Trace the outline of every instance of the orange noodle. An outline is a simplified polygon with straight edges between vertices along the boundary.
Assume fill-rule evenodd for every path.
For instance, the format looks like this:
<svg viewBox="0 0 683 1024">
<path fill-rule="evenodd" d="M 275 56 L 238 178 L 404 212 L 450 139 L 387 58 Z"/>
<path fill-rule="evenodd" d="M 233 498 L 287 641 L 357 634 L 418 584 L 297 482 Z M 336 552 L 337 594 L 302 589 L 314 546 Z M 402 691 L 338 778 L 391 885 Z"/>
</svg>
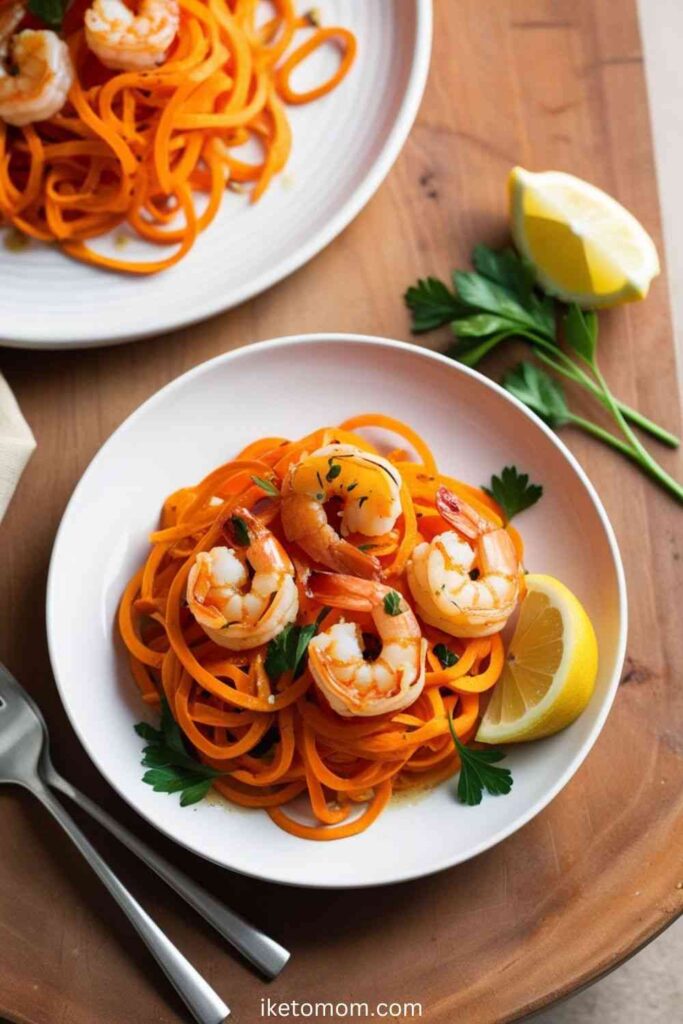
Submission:
<svg viewBox="0 0 683 1024">
<path fill-rule="evenodd" d="M 299 596 L 298 625 L 313 624 L 324 609 L 305 584 L 313 564 L 303 551 L 285 539 L 280 518 L 279 492 L 287 469 L 303 455 L 332 442 L 348 443 L 376 453 L 364 430 L 401 441 L 387 456 L 402 478 L 401 511 L 394 529 L 373 543 L 383 580 L 409 599 L 404 567 L 414 545 L 449 528 L 436 507 L 436 491 L 441 484 L 462 495 L 496 526 L 502 522 L 501 510 L 485 492 L 440 473 L 428 445 L 408 426 L 383 415 L 356 416 L 337 427 L 324 427 L 294 441 L 273 437 L 257 440 L 195 485 L 177 491 L 164 502 L 158 529 L 151 534 L 149 556 L 125 589 L 119 612 L 119 632 L 128 651 L 133 675 L 145 703 L 157 706 L 163 696 L 197 758 L 220 772 L 213 785 L 227 799 L 245 807 L 263 807 L 278 826 L 297 836 L 317 840 L 341 839 L 366 829 L 382 812 L 394 791 L 430 786 L 458 772 L 460 762 L 448 729 L 449 715 L 462 742 L 473 739 L 489 693 L 501 675 L 504 653 L 500 633 L 474 639 L 457 639 L 421 623 L 427 642 L 425 686 L 417 699 L 401 712 L 346 718 L 333 711 L 307 668 L 296 678 L 288 671 L 273 683 L 264 668 L 268 644 L 240 652 L 217 645 L 199 626 L 185 603 L 187 580 L 198 553 L 225 542 L 224 527 L 237 507 L 248 510 L 265 523 L 293 559 Z M 368 613 L 329 610 L 320 629 L 340 620 L 356 621 L 365 633 L 373 629 Z M 299 810 L 283 807 L 304 795 L 315 824 L 301 822 Z M 443 643 L 458 659 L 444 668 L 434 649 Z M 514 530 L 514 543 L 521 560 L 523 542 Z"/>
<path fill-rule="evenodd" d="M 180 261 L 218 212 L 226 187 L 249 191 L 252 203 L 258 200 L 288 161 L 292 140 L 285 105 L 310 103 L 334 89 L 349 72 L 357 49 L 354 34 L 340 27 L 317 27 L 314 17 L 297 15 L 292 0 L 271 0 L 272 18 L 258 25 L 255 0 L 179 0 L 181 26 L 164 62 L 151 70 L 108 71 L 88 48 L 82 24 L 88 3 L 75 0 L 66 15 L 63 31 L 76 72 L 65 107 L 49 119 L 15 128 L 0 122 L 0 224 L 10 224 L 29 237 L 58 244 L 64 252 L 81 261 L 130 274 L 153 274 Z M 159 258 L 139 260 L 101 254 L 88 242 L 124 225 L 152 247 L 163 249 Z M 295 68 L 321 46 L 339 50 L 337 69 L 329 78 L 303 93 L 294 91 L 290 80 Z M 251 163 L 238 158 L 239 146 L 256 142 L 261 159 Z M 46 28 L 30 14 L 23 25 Z M 122 233 L 114 244 L 124 246 L 127 240 Z"/>
</svg>

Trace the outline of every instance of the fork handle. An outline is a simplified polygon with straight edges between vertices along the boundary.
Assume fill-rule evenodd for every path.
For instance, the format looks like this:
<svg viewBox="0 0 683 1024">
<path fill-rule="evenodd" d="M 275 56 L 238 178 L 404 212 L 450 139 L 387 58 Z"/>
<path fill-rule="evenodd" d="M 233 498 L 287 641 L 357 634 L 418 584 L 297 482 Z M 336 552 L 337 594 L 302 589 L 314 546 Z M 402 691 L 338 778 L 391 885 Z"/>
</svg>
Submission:
<svg viewBox="0 0 683 1024">
<path fill-rule="evenodd" d="M 222 903 L 196 882 L 157 853 L 58 773 L 51 765 L 50 770 L 45 776 L 48 783 L 71 799 L 153 870 L 202 917 L 220 934 L 268 977 L 272 978 L 278 975 L 291 955 L 286 949 Z"/>
<path fill-rule="evenodd" d="M 222 1024 L 229 1013 L 229 1009 L 207 982 L 181 953 L 121 882 L 54 795 L 45 787 L 36 785 L 30 789 L 59 823 L 88 862 L 125 914 L 155 959 L 188 1007 L 199 1024 Z"/>
</svg>

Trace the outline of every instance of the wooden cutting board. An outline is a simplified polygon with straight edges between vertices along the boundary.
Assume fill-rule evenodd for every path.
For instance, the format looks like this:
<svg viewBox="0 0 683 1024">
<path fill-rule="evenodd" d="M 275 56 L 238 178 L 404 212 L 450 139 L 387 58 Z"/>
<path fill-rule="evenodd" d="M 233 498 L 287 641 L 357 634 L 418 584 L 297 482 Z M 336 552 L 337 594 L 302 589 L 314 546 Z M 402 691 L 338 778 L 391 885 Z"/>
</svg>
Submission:
<svg viewBox="0 0 683 1024">
<path fill-rule="evenodd" d="M 420 116 L 400 159 L 376 198 L 340 238 L 307 267 L 262 297 L 209 322 L 167 337 L 108 350 L 51 354 L 4 352 L 3 367 L 37 436 L 38 447 L 0 532 L 3 586 L 0 590 L 1 657 L 39 699 L 50 724 L 58 766 L 141 835 L 294 950 L 291 965 L 269 986 L 249 971 L 150 874 L 93 827 L 87 830 L 155 916 L 228 1001 L 241 1024 L 258 1024 L 261 999 L 419 1001 L 428 1024 L 514 1020 L 606 972 L 669 922 L 682 908 L 683 640 L 678 602 L 683 591 L 681 510 L 610 451 L 573 432 L 563 435 L 599 489 L 620 540 L 628 578 L 632 621 L 623 683 L 604 732 L 578 775 L 547 810 L 513 837 L 469 864 L 414 883 L 357 893 L 301 892 L 240 878 L 193 858 L 155 834 L 98 778 L 65 719 L 50 676 L 43 621 L 46 570 L 56 527 L 71 490 L 96 449 L 133 408 L 171 378 L 212 355 L 270 336 L 306 331 L 342 330 L 410 337 L 400 293 L 418 276 L 465 265 L 474 242 L 504 237 L 504 180 L 511 165 L 572 171 L 609 190 L 635 212 L 662 247 L 635 0 L 518 0 L 485 4 L 477 0 L 443 0 L 437 5 L 433 68 Z M 184 1009 L 88 869 L 29 796 L 5 789 L 0 796 L 0 1014 L 23 1024 L 175 1024 L 188 1019 Z M 617 394 L 676 431 L 680 430 L 667 290 L 662 276 L 646 302 L 602 317 L 601 360 Z M 668 469 L 682 473 L 676 454 L 657 451 Z M 443 334 L 425 340 L 436 348 L 447 341 Z"/>
</svg>

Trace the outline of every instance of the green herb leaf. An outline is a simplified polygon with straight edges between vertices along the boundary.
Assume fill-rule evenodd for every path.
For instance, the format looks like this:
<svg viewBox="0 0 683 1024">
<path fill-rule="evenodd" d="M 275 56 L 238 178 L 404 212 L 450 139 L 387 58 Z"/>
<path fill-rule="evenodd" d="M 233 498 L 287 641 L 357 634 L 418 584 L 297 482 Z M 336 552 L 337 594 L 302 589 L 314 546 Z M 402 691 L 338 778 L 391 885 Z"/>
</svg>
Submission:
<svg viewBox="0 0 683 1024">
<path fill-rule="evenodd" d="M 240 546 L 245 547 L 251 543 L 249 531 L 246 523 L 244 519 L 236 514 L 231 517 L 231 522 L 233 529 L 236 543 Z"/>
<path fill-rule="evenodd" d="M 67 4 L 67 0 L 29 0 L 28 6 L 28 10 L 39 18 L 49 26 L 54 29 L 61 28 L 62 23 Z"/>
<path fill-rule="evenodd" d="M 481 338 L 499 332 L 509 333 L 515 330 L 515 326 L 508 318 L 489 313 L 480 313 L 452 321 L 451 328 L 456 336 L 462 338 Z"/>
<path fill-rule="evenodd" d="M 434 645 L 433 651 L 444 669 L 454 666 L 459 660 L 459 656 L 442 643 Z"/>
<path fill-rule="evenodd" d="M 162 737 L 162 732 L 156 729 L 146 722 L 139 722 L 134 727 L 137 735 L 151 743 L 156 743 L 161 741 Z"/>
<path fill-rule="evenodd" d="M 448 723 L 453 741 L 460 758 L 461 764 L 457 793 L 460 802 L 473 807 L 481 803 L 484 789 L 491 795 L 507 795 L 511 790 L 514 783 L 510 769 L 497 767 L 496 763 L 504 759 L 505 753 L 495 748 L 475 749 L 464 746 L 461 742 L 456 733 L 451 716 L 449 714 Z"/>
<path fill-rule="evenodd" d="M 539 328 L 540 324 L 534 309 L 523 305 L 511 291 L 475 272 L 454 271 L 453 277 L 459 297 L 470 308 L 470 312 L 476 310 L 497 315 L 510 322 L 510 330 L 514 325 L 530 329 Z"/>
<path fill-rule="evenodd" d="M 385 612 L 390 616 L 394 617 L 401 614 L 401 599 L 399 594 L 395 591 L 391 591 L 385 595 L 383 602 Z"/>
<path fill-rule="evenodd" d="M 501 250 L 494 250 L 484 245 L 477 245 L 473 251 L 472 258 L 473 265 L 480 274 L 497 283 L 514 293 L 523 304 L 527 304 L 531 297 L 534 285 L 534 274 L 529 264 L 518 255 L 515 250 L 509 247 Z"/>
<path fill-rule="evenodd" d="M 562 387 L 555 379 L 530 362 L 521 362 L 503 378 L 503 387 L 533 411 L 551 427 L 558 428 L 569 422 L 571 418 Z"/>
<path fill-rule="evenodd" d="M 522 511 L 536 503 L 541 497 L 543 493 L 542 486 L 530 483 L 528 474 L 519 473 L 515 466 L 507 466 L 502 471 L 500 476 L 492 475 L 490 488 L 484 486 L 482 489 L 493 498 L 502 507 L 507 522 Z"/>
<path fill-rule="evenodd" d="M 342 467 L 339 463 L 331 465 L 326 475 L 326 480 L 330 482 L 337 478 L 341 473 Z"/>
<path fill-rule="evenodd" d="M 278 489 L 269 481 L 261 477 L 252 474 L 251 478 L 252 482 L 260 488 L 267 494 L 274 497 L 279 497 L 280 493 Z"/>
<path fill-rule="evenodd" d="M 181 794 L 180 802 L 182 806 L 198 801 L 207 793 L 213 779 L 223 774 L 199 761 L 189 753 L 182 732 L 173 718 L 168 704 L 164 698 L 161 705 L 161 729 L 155 729 L 147 723 L 142 722 L 135 725 L 135 732 L 149 743 L 143 750 L 142 765 L 148 769 L 143 776 L 143 781 L 157 792 Z"/>
<path fill-rule="evenodd" d="M 206 796 L 211 786 L 211 779 L 207 779 L 196 782 L 184 789 L 180 797 L 180 806 L 185 807 L 191 805 L 200 801 Z"/>
<path fill-rule="evenodd" d="M 329 612 L 329 608 L 325 607 L 321 611 L 314 623 L 303 626 L 298 626 L 290 623 L 269 643 L 264 664 L 267 674 L 272 682 L 277 682 L 285 672 L 292 671 L 294 680 L 300 676 L 304 668 L 304 661 L 310 641 L 316 633 L 323 620 Z"/>
<path fill-rule="evenodd" d="M 510 332 L 505 330 L 491 336 L 483 341 L 479 341 L 475 338 L 460 341 L 455 345 L 450 346 L 445 352 L 448 356 L 470 367 L 474 367 L 496 346 L 501 342 L 511 337 Z"/>
<path fill-rule="evenodd" d="M 404 299 L 412 314 L 412 329 L 414 333 L 418 333 L 431 330 L 444 325 L 466 313 L 462 304 L 448 287 L 441 281 L 433 276 L 418 280 L 417 285 L 409 288 L 404 295 Z"/>
<path fill-rule="evenodd" d="M 583 311 L 577 304 L 573 303 L 568 308 L 564 318 L 564 334 L 567 342 L 589 365 L 593 364 L 597 342 L 598 325 L 596 313 L 592 311 Z"/>
</svg>

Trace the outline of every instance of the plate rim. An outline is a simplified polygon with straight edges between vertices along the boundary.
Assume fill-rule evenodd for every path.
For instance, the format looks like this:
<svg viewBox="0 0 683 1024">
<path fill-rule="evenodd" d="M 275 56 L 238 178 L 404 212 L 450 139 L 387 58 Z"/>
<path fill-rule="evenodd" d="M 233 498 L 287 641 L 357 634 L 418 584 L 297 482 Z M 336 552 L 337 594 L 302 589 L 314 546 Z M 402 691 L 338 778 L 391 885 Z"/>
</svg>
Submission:
<svg viewBox="0 0 683 1024">
<path fill-rule="evenodd" d="M 553 431 L 516 398 L 488 377 L 438 352 L 407 342 L 380 336 L 340 332 L 310 332 L 263 340 L 223 353 L 197 364 L 164 385 L 133 410 L 111 434 L 94 455 L 80 477 L 63 512 L 55 537 L 50 558 L 46 594 L 46 627 L 50 664 L 62 706 L 79 741 L 97 770 L 128 805 L 161 834 L 193 853 L 226 870 L 264 881 L 296 887 L 330 890 L 366 888 L 401 883 L 431 875 L 466 862 L 495 846 L 521 829 L 545 809 L 571 780 L 591 752 L 603 728 L 617 693 L 625 658 L 628 629 L 628 602 L 624 568 L 615 532 L 596 489 L 575 456 Z M 615 665 L 603 705 L 590 732 L 565 770 L 543 796 L 516 820 L 473 847 L 466 856 L 444 856 L 426 870 L 393 870 L 391 875 L 381 880 L 337 883 L 333 881 L 312 883 L 279 874 L 263 874 L 226 864 L 174 834 L 143 811 L 100 766 L 95 747 L 82 733 L 67 702 L 56 666 L 55 599 L 57 564 L 68 518 L 91 471 L 104 458 L 114 439 L 148 410 L 211 366 L 238 361 L 258 350 L 265 353 L 274 349 L 312 343 L 344 342 L 378 347 L 391 350 L 404 350 L 447 367 L 452 371 L 474 379 L 514 406 L 542 432 L 557 449 L 581 482 L 597 513 L 606 537 L 615 572 L 617 586 L 619 633 L 616 644 Z"/>
<path fill-rule="evenodd" d="M 122 344 L 189 327 L 237 307 L 269 289 L 298 270 L 326 248 L 359 214 L 378 190 L 400 154 L 414 124 L 426 85 L 430 67 L 433 35 L 433 0 L 412 0 L 415 10 L 415 30 L 410 69 L 405 90 L 395 119 L 388 133 L 383 146 L 365 176 L 334 215 L 299 248 L 245 286 L 237 285 L 226 302 L 220 289 L 198 308 L 195 304 L 187 314 L 164 317 L 163 307 L 159 308 L 160 319 L 152 326 L 139 330 L 108 330 L 106 320 L 91 322 L 86 337 L 84 328 L 75 336 L 66 326 L 47 337 L 45 330 L 28 329 L 20 336 L 7 337 L 0 333 L 0 345 L 10 348 L 37 350 L 73 350 Z"/>
</svg>

